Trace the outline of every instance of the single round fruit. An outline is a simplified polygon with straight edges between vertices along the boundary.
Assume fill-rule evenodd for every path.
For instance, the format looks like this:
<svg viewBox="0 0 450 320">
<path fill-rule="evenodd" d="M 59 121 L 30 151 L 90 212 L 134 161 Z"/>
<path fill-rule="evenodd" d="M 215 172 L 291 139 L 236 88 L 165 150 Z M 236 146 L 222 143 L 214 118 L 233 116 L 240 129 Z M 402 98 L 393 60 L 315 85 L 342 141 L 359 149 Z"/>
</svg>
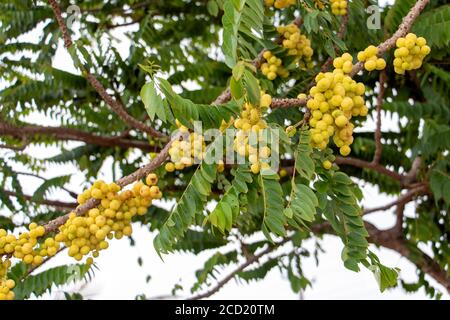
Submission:
<svg viewBox="0 0 450 320">
<path fill-rule="evenodd" d="M 332 167 L 332 163 L 328 160 L 325 160 L 322 164 L 323 167 L 327 170 L 328 170 Z"/>
</svg>

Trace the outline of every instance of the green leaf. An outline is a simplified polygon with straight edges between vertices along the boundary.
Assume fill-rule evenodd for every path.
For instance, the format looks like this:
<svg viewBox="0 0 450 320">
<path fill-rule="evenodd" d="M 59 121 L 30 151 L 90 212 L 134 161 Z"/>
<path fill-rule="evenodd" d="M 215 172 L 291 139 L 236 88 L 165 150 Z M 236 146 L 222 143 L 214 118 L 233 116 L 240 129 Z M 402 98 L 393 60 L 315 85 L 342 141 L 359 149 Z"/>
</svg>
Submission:
<svg viewBox="0 0 450 320">
<path fill-rule="evenodd" d="M 155 115 L 164 122 L 166 121 L 166 115 L 165 110 L 162 99 L 157 93 L 153 82 L 149 82 L 144 85 L 141 90 L 140 96 L 144 104 L 146 110 L 151 120 L 154 120 Z"/>
<path fill-rule="evenodd" d="M 209 216 L 205 219 L 204 223 L 209 221 L 211 225 L 218 228 L 223 234 L 227 231 L 231 231 L 231 227 L 234 223 L 240 211 L 239 200 L 239 195 L 248 191 L 247 184 L 252 182 L 253 178 L 248 168 L 241 166 L 231 172 L 234 176 L 231 186 L 223 196 Z"/>
<path fill-rule="evenodd" d="M 296 149 L 295 154 L 295 167 L 300 176 L 310 180 L 315 172 L 315 168 L 314 163 L 311 157 L 312 151 L 310 144 L 310 135 L 309 130 L 304 130 L 300 131 L 299 143 Z"/>
<path fill-rule="evenodd" d="M 217 169 L 217 165 L 214 160 L 214 152 L 217 145 L 221 143 L 222 136 L 215 139 L 212 143 L 207 146 L 203 162 L 198 166 L 185 190 L 174 209 L 170 214 L 166 221 L 161 227 L 158 234 L 154 240 L 154 246 L 158 254 L 173 251 L 174 246 L 183 238 L 191 225 L 195 223 L 196 219 L 196 215 L 202 215 L 204 207 L 207 201 L 207 198 L 211 191 L 211 183 L 215 180 Z M 217 224 L 221 216 L 218 216 L 219 219 L 213 218 Z M 221 224 L 227 223 L 222 221 Z"/>
<path fill-rule="evenodd" d="M 49 179 L 42 183 L 35 191 L 32 198 L 32 201 L 39 201 L 44 199 L 46 195 L 50 190 L 50 189 L 64 186 L 64 185 L 70 181 L 71 175 L 64 175 L 66 176 L 62 176 Z"/>
<path fill-rule="evenodd" d="M 266 237 L 271 240 L 269 233 L 271 232 L 279 236 L 285 236 L 286 232 L 284 226 L 285 222 L 283 203 L 284 203 L 283 196 L 283 192 L 280 184 L 278 180 L 273 178 L 272 176 L 268 176 L 260 174 L 259 177 L 259 183 L 261 188 L 261 192 L 264 209 L 263 222 L 263 231 L 265 231 Z"/>
<path fill-rule="evenodd" d="M 219 7 L 216 1 L 214 0 L 209 0 L 207 4 L 207 9 L 210 14 L 216 18 L 219 12 Z"/>
<path fill-rule="evenodd" d="M 79 264 L 72 265 L 67 265 L 55 267 L 34 275 L 29 275 L 22 281 L 17 277 L 18 273 L 17 274 L 18 269 L 14 269 L 15 276 L 10 277 L 16 281 L 16 287 L 13 289 L 16 296 L 16 299 L 21 300 L 29 298 L 32 294 L 38 297 L 47 292 L 51 292 L 52 287 L 54 286 L 58 287 L 69 283 L 73 281 L 79 281 L 85 279 L 89 274 L 90 266 Z M 20 266 L 22 271 L 26 272 L 27 268 L 22 266 Z"/>
<path fill-rule="evenodd" d="M 247 96 L 250 102 L 254 105 L 259 105 L 260 101 L 260 88 L 258 82 L 258 81 L 251 71 L 245 69 L 244 74 L 244 86 L 246 90 Z"/>
<path fill-rule="evenodd" d="M 232 1 L 228 0 L 228 1 L 224 3 L 224 14 L 222 18 L 223 28 L 223 42 L 222 47 L 225 57 L 225 62 L 228 67 L 232 68 L 235 66 L 237 59 L 237 51 L 238 41 L 237 36 L 239 23 L 241 14 L 239 12 L 235 7 Z"/>
</svg>

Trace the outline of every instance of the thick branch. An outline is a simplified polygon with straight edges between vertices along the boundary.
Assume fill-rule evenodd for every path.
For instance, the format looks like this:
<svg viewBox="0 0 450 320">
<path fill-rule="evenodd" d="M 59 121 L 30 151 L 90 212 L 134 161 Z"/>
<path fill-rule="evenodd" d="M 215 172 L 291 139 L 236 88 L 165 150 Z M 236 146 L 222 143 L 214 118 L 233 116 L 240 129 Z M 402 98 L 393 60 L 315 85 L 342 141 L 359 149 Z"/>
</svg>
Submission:
<svg viewBox="0 0 450 320">
<path fill-rule="evenodd" d="M 354 158 L 348 157 L 349 158 L 339 157 L 340 156 L 336 157 L 335 163 L 339 165 L 350 165 L 355 167 L 372 169 L 380 173 L 388 176 L 400 182 L 402 182 L 403 176 L 400 174 L 396 172 L 390 170 L 381 165 Z"/>
<path fill-rule="evenodd" d="M 95 145 L 106 147 L 135 148 L 149 151 L 154 149 L 147 141 L 133 140 L 111 136 L 102 136 L 96 135 L 76 129 L 70 128 L 53 127 L 47 126 L 29 125 L 22 127 L 16 127 L 6 123 L 0 122 L 0 136 L 9 136 L 22 139 L 27 138 L 39 136 L 45 136 L 52 137 L 59 140 L 72 141 L 79 141 Z"/>
<path fill-rule="evenodd" d="M 165 135 L 146 125 L 142 122 L 134 118 L 127 113 L 125 107 L 119 102 L 110 96 L 106 91 L 102 84 L 91 74 L 87 70 L 83 70 L 86 74 L 87 79 L 100 96 L 123 121 L 132 127 L 144 132 L 154 137 L 164 137 Z M 64 41 L 65 46 L 68 50 L 72 45 L 72 41 L 66 25 L 62 17 L 61 10 L 56 0 L 49 0 L 50 5 L 51 5 L 56 17 L 59 26 L 61 30 Z"/>
<path fill-rule="evenodd" d="M 420 257 L 418 257 L 417 251 L 412 252 L 409 248 L 407 242 L 403 239 L 399 237 L 396 229 L 382 230 L 377 229 L 373 224 L 366 222 L 366 228 L 370 236 L 369 241 L 377 245 L 394 250 L 417 266 L 421 271 L 435 279 L 439 283 L 444 286 L 450 294 L 450 277 L 448 277 L 447 273 L 441 266 L 425 253 L 420 252 Z"/>
<path fill-rule="evenodd" d="M 380 230 L 371 223 L 365 221 L 365 226 L 369 234 L 368 241 L 376 245 L 384 247 L 395 251 L 416 265 L 421 271 L 430 276 L 446 288 L 446 289 L 450 294 L 450 279 L 447 275 L 446 271 L 437 263 L 425 253 L 416 251 L 412 252 L 408 247 L 408 243 L 399 236 L 397 230 L 394 228 L 387 230 Z M 314 233 L 323 234 L 329 234 L 336 235 L 328 221 L 321 224 L 312 226 L 311 229 Z M 418 259 L 418 253 L 420 257 Z"/>
</svg>

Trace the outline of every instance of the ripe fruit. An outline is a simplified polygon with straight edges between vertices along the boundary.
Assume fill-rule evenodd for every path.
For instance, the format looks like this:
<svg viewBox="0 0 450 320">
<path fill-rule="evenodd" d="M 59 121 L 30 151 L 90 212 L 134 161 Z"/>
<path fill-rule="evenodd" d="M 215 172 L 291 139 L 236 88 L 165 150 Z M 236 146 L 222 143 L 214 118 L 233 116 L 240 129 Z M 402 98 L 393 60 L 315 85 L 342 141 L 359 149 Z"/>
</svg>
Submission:
<svg viewBox="0 0 450 320">
<path fill-rule="evenodd" d="M 263 165 L 260 160 L 270 157 L 271 151 L 270 147 L 267 146 L 264 140 L 263 130 L 268 127 L 266 121 L 261 118 L 263 110 L 263 105 L 256 106 L 248 102 L 244 104 L 239 118 L 234 121 L 234 127 L 238 130 L 233 143 L 233 149 L 242 157 L 248 157 L 250 164 L 250 168 L 253 173 L 258 174 Z M 266 95 L 263 91 L 260 96 Z M 256 146 L 260 146 L 259 150 Z"/>
<path fill-rule="evenodd" d="M 333 14 L 336 15 L 345 15 L 347 12 L 348 1 L 346 0 L 330 0 L 331 8 Z"/>
<path fill-rule="evenodd" d="M 194 132 L 189 133 L 189 129 L 181 124 L 177 119 L 176 124 L 179 130 L 184 133 L 181 138 L 183 140 L 177 140 L 173 142 L 169 149 L 169 153 L 171 161 L 165 165 L 166 171 L 171 172 L 175 170 L 182 170 L 193 165 L 203 159 L 206 146 L 204 140 L 203 136 L 198 134 Z"/>
<path fill-rule="evenodd" d="M 350 154 L 351 150 L 349 146 L 347 145 L 343 145 L 345 146 L 340 147 L 340 153 L 342 156 L 346 156 Z"/>
<path fill-rule="evenodd" d="M 332 163 L 328 160 L 326 160 L 322 163 L 323 169 L 324 167 L 327 171 L 328 170 L 332 167 Z"/>
<path fill-rule="evenodd" d="M 151 186 L 155 186 L 157 184 L 158 180 L 158 178 L 156 174 L 152 173 L 151 173 L 146 177 L 146 181 L 145 179 L 147 185 Z"/>
<path fill-rule="evenodd" d="M 295 4 L 296 2 L 296 0 L 264 0 L 265 5 L 269 7 L 272 6 L 276 8 L 277 9 L 282 9 L 290 6 Z"/>
<path fill-rule="evenodd" d="M 386 62 L 383 58 L 379 58 L 377 57 L 378 53 L 378 48 L 372 45 L 368 46 L 364 51 L 360 51 L 357 56 L 359 62 L 364 62 L 364 68 L 368 71 L 379 70 L 383 70 L 386 66 Z"/>
<path fill-rule="evenodd" d="M 265 75 L 269 80 L 273 80 L 277 78 L 277 76 L 280 76 L 281 78 L 285 78 L 289 76 L 289 72 L 282 66 L 282 60 L 273 55 L 270 51 L 265 51 L 263 54 L 263 58 L 267 61 L 263 63 L 262 62 L 260 69 L 263 75 Z"/>
<path fill-rule="evenodd" d="M 312 146 L 319 149 L 325 149 L 329 142 L 331 136 L 337 147 L 342 148 L 341 154 L 347 155 L 351 152 L 348 146 L 354 141 L 352 136 L 354 126 L 349 120 L 354 116 L 366 116 L 368 110 L 364 103 L 364 97 L 365 87 L 363 83 L 358 83 L 345 73 L 350 73 L 353 67 L 351 54 L 345 53 L 340 57 L 336 58 L 333 62 L 335 68 L 333 72 L 319 73 L 316 77 L 316 86 L 313 86 L 310 90 L 311 99 L 307 100 L 307 107 L 311 113 L 311 117 L 309 121 Z M 365 52 L 359 54 L 359 58 L 367 56 Z M 373 48 L 369 47 L 368 53 L 374 52 Z"/>
<path fill-rule="evenodd" d="M 417 37 L 414 33 L 409 33 L 406 37 L 397 39 L 396 44 L 397 48 L 394 52 L 395 58 L 393 62 L 395 72 L 399 74 L 404 74 L 406 71 L 411 70 L 418 69 L 422 66 L 422 62 L 426 55 L 428 55 L 431 51 L 430 47 L 426 45 L 426 39 L 422 37 Z"/>
<path fill-rule="evenodd" d="M 294 56 L 299 65 L 299 67 L 303 69 L 309 68 L 313 67 L 311 59 L 314 52 L 311 46 L 311 42 L 306 36 L 302 34 L 298 26 L 292 23 L 292 24 L 277 27 L 283 47 L 288 50 L 287 55 Z"/>
</svg>

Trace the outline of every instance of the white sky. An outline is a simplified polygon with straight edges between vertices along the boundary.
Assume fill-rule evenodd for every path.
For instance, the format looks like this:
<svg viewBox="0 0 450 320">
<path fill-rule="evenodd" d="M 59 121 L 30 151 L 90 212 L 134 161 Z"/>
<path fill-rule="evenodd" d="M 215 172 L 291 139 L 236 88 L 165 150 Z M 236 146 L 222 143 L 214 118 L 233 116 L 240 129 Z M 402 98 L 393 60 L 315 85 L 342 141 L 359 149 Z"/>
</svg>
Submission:
<svg viewBox="0 0 450 320">
<path fill-rule="evenodd" d="M 162 262 L 156 254 L 152 243 L 154 235 L 145 228 L 135 225 L 133 235 L 136 241 L 136 247 L 131 247 L 126 239 L 112 241 L 109 249 L 103 252 L 96 262 L 99 269 L 93 281 L 87 284 L 79 284 L 65 288 L 69 291 L 82 288 L 81 292 L 86 298 L 97 299 L 133 299 L 136 295 L 143 293 L 148 297 L 169 296 L 173 287 L 178 282 L 185 287 L 184 292 L 179 292 L 181 298 L 189 297 L 189 290 L 194 280 L 194 272 L 216 251 L 210 250 L 197 256 L 177 253 L 166 256 Z M 359 273 L 352 272 L 343 267 L 340 255 L 342 244 L 337 237 L 325 236 L 320 245 L 326 252 L 319 255 L 319 266 L 315 265 L 314 258 L 303 258 L 303 272 L 313 283 L 313 288 L 308 288 L 303 294 L 303 299 L 426 299 L 423 290 L 413 294 L 407 294 L 400 288 L 392 289 L 381 294 L 372 273 L 364 269 Z M 296 299 L 300 297 L 291 291 L 289 281 L 274 268 L 265 280 L 249 285 L 232 281 L 214 296 L 215 299 Z M 411 282 L 416 279 L 415 268 L 409 261 L 390 250 L 384 249 L 379 250 L 371 245 L 371 250 L 375 251 L 385 265 L 400 268 L 402 278 Z M 74 173 L 68 188 L 80 192 L 83 179 L 74 166 L 55 165 L 50 168 L 44 176 L 51 177 Z M 363 191 L 365 197 L 363 203 L 367 207 L 372 207 L 389 202 L 394 199 L 380 194 L 376 188 L 371 186 L 364 186 Z M 379 212 L 366 217 L 379 228 L 386 229 L 392 227 L 396 221 L 393 212 Z M 71 72 L 76 72 L 69 56 L 60 42 L 53 66 Z M 115 29 L 115 36 L 121 41 L 116 43 L 116 47 L 123 56 L 127 56 L 130 43 L 123 34 L 128 28 Z M 30 147 L 25 151 L 37 158 L 45 158 L 58 153 L 58 148 Z M 39 270 L 67 263 L 74 262 L 63 252 Z M 54 125 L 58 123 L 39 115 L 33 114 L 25 120 L 33 123 Z M 31 194 L 40 182 L 32 178 L 22 177 L 22 181 L 26 183 L 24 192 Z M 391 130 L 396 127 L 396 120 L 386 116 L 383 120 L 383 131 Z M 110 163 L 102 168 L 102 179 L 111 180 Z M 50 198 L 70 201 L 64 192 L 54 192 Z M 58 290 L 44 297 L 59 299 L 63 298 L 62 291 Z M 406 210 L 406 215 L 414 215 L 414 207 L 411 203 Z M 374 127 L 373 122 L 369 119 L 364 129 L 368 130 Z M 315 243 L 311 240 L 305 243 L 305 247 L 312 249 Z M 143 266 L 139 268 L 137 261 L 139 255 L 143 260 Z M 445 299 L 450 298 L 444 289 L 437 285 L 444 294 Z M 36 34 L 31 33 L 25 37 L 32 39 L 36 39 Z M 158 205 L 168 208 L 173 204 L 157 203 Z M 152 276 L 148 284 L 145 280 L 148 274 Z M 70 148 L 80 144 L 69 143 Z M 0 157 L 5 152 L 0 149 Z M 430 283 L 436 283 L 431 278 Z"/>
</svg>

